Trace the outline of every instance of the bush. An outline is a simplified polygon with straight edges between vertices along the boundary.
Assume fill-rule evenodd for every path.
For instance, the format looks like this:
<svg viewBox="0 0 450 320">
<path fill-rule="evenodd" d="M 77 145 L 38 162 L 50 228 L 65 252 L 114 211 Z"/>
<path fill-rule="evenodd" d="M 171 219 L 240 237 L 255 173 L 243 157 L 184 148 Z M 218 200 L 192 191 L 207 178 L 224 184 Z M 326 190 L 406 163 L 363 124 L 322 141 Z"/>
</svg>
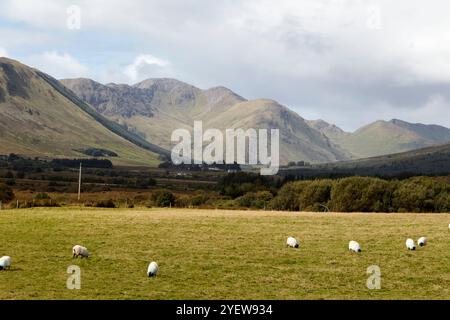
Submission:
<svg viewBox="0 0 450 320">
<path fill-rule="evenodd" d="M 394 183 L 376 178 L 358 177 L 351 177 L 338 180 L 333 186 L 331 194 L 331 206 L 334 211 L 343 212 L 372 212 L 391 211 L 390 208 L 392 194 L 391 190 Z"/>
<path fill-rule="evenodd" d="M 109 199 L 110 200 L 105 200 L 99 201 L 94 204 L 94 207 L 103 208 L 116 208 L 116 206 L 113 200 Z"/>
<path fill-rule="evenodd" d="M 128 208 L 134 208 L 135 206 L 133 201 L 127 198 L 125 203 L 125 207 Z"/>
<path fill-rule="evenodd" d="M 42 207 L 60 207 L 60 204 L 50 199 L 41 199 L 37 200 L 35 199 L 32 201 L 24 201 L 26 202 L 20 201 L 19 204 L 19 208 L 23 208 Z M 11 208 L 16 208 L 17 204 L 13 203 L 11 203 Z"/>
<path fill-rule="evenodd" d="M 175 204 L 176 199 L 172 192 L 169 192 L 171 191 L 165 189 L 161 189 L 156 191 L 152 193 L 151 198 L 151 199 L 157 207 L 165 207 L 174 206 Z"/>
<path fill-rule="evenodd" d="M 222 199 L 215 201 L 215 207 L 221 209 L 225 209 L 230 210 L 239 209 L 239 207 L 236 201 L 231 199 Z"/>
<path fill-rule="evenodd" d="M 217 207 L 217 202 L 223 198 L 223 197 L 214 192 L 210 192 L 202 190 L 198 190 L 195 195 L 185 195 L 180 197 L 176 199 L 176 204 L 175 202 L 176 207 L 185 208 L 193 207 L 208 208 L 213 208 Z"/>
<path fill-rule="evenodd" d="M 315 180 L 306 185 L 303 189 L 299 196 L 298 201 L 300 211 L 323 211 L 325 206 L 330 207 L 331 192 L 333 184 L 333 180 Z"/>
<path fill-rule="evenodd" d="M 284 185 L 279 191 L 277 195 L 270 203 L 270 207 L 275 210 L 294 211 L 298 211 L 300 206 L 299 205 L 299 196 L 311 181 L 297 181 L 295 182 L 291 182 Z"/>
<path fill-rule="evenodd" d="M 450 213 L 450 192 L 446 192 L 448 193 L 442 193 L 436 198 L 434 207 L 436 212 Z"/>
<path fill-rule="evenodd" d="M 449 204 L 448 200 L 450 193 L 450 185 L 444 181 L 440 181 L 434 178 L 424 177 L 415 177 L 400 182 L 393 194 L 393 205 L 401 212 L 449 212 Z"/>
<path fill-rule="evenodd" d="M 249 192 L 266 191 L 275 190 L 281 186 L 283 178 L 276 176 L 262 176 L 257 174 L 251 173 L 240 172 L 236 173 L 232 173 L 228 174 L 220 179 L 216 188 L 220 191 L 221 195 L 233 198 L 234 199 L 243 195 Z"/>
<path fill-rule="evenodd" d="M 4 184 L 0 184 L 0 201 L 4 202 L 8 202 L 14 199 L 14 194 L 11 188 L 8 186 Z"/>
<path fill-rule="evenodd" d="M 48 194 L 44 193 L 38 193 L 40 194 L 36 194 L 34 197 L 34 199 L 50 199 L 50 196 Z"/>
<path fill-rule="evenodd" d="M 176 201 L 176 207 L 183 208 L 187 208 L 191 207 L 191 197 L 187 196 L 180 196 Z"/>
<path fill-rule="evenodd" d="M 238 205 L 242 207 L 247 207 L 261 209 L 268 207 L 270 200 L 272 200 L 273 196 L 270 192 L 266 191 L 261 191 L 257 192 L 250 192 L 240 197 L 235 200 Z"/>
</svg>

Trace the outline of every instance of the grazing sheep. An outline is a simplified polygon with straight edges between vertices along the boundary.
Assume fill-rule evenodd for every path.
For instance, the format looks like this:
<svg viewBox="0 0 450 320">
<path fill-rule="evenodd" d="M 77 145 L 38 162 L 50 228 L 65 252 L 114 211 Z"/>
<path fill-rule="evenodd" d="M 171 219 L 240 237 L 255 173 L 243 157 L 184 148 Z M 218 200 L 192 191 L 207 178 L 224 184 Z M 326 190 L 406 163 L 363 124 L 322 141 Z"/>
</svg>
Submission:
<svg viewBox="0 0 450 320">
<path fill-rule="evenodd" d="M 90 254 L 87 249 L 88 248 L 79 245 L 75 245 L 73 248 L 73 258 L 77 258 L 80 256 L 82 259 L 83 257 L 87 258 L 91 255 Z"/>
<path fill-rule="evenodd" d="M 299 244 L 298 240 L 292 237 L 288 237 L 286 243 L 288 247 L 297 248 L 299 248 Z"/>
<path fill-rule="evenodd" d="M 9 269 L 11 265 L 12 260 L 11 257 L 7 256 L 4 256 L 0 258 L 0 270 Z"/>
<path fill-rule="evenodd" d="M 418 239 L 418 245 L 421 247 L 425 246 L 427 242 L 427 238 L 426 237 L 422 237 Z"/>
<path fill-rule="evenodd" d="M 353 241 L 353 240 L 349 242 L 349 250 L 355 252 L 361 252 L 361 248 L 359 243 L 355 241 Z"/>
<path fill-rule="evenodd" d="M 414 241 L 415 240 L 409 239 L 407 239 L 406 242 L 406 246 L 408 250 L 415 250 L 416 248 Z"/>
<path fill-rule="evenodd" d="M 157 263 L 153 261 L 149 264 L 147 272 L 148 277 L 151 277 L 156 276 L 159 269 L 159 268 Z"/>
</svg>

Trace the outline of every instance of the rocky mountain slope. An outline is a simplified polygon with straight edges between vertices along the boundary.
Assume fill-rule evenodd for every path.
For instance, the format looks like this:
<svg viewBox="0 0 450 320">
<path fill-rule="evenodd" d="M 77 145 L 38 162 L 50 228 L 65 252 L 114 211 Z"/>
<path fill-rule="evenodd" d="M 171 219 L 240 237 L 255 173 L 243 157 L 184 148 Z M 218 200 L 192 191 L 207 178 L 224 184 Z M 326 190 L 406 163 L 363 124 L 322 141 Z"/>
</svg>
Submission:
<svg viewBox="0 0 450 320">
<path fill-rule="evenodd" d="M 78 157 L 86 157 L 82 150 L 99 149 L 108 151 L 118 155 L 110 158 L 114 163 L 123 164 L 158 164 L 158 156 L 156 152 L 143 149 L 148 145 L 136 146 L 140 143 L 135 137 L 115 123 L 110 121 L 82 102 L 55 79 L 39 71 L 7 58 L 0 58 L 0 154 L 16 153 L 28 156 L 33 156 L 55 158 Z M 146 140 L 141 143 L 146 144 Z"/>
</svg>

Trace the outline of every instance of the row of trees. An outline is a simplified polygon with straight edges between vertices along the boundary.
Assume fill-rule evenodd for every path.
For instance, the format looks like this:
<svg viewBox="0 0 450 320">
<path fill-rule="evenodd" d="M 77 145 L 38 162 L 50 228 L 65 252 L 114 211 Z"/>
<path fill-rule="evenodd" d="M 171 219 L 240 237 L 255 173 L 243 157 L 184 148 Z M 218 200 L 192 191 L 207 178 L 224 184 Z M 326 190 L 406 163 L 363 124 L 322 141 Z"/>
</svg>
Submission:
<svg viewBox="0 0 450 320">
<path fill-rule="evenodd" d="M 278 210 L 311 211 L 323 211 L 328 207 L 331 211 L 344 212 L 450 212 L 450 184 L 445 178 L 417 177 L 404 180 L 385 180 L 377 178 L 361 177 L 352 177 L 335 180 L 324 179 L 322 180 L 302 181 L 290 182 L 283 186 L 270 204 L 271 208 Z"/>
</svg>

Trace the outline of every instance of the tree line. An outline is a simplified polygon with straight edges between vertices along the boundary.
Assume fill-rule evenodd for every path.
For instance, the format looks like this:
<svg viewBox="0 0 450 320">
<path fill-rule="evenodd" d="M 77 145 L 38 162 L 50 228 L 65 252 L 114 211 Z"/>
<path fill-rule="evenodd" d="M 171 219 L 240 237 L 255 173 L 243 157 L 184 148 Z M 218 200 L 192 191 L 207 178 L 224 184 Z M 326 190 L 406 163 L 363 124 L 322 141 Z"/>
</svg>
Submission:
<svg viewBox="0 0 450 320">
<path fill-rule="evenodd" d="M 402 180 L 394 179 L 389 180 L 371 177 L 351 177 L 335 179 L 324 179 L 289 181 L 277 176 L 267 177 L 241 172 L 223 177 L 214 190 L 201 190 L 188 194 L 174 194 L 171 190 L 163 189 L 153 191 L 148 201 L 150 206 L 164 207 L 240 209 L 244 208 L 289 211 L 308 211 L 317 212 L 324 211 L 347 212 L 425 212 L 450 213 L 450 176 L 442 177 L 414 177 Z M 0 183 L 0 201 L 8 202 L 14 199 L 14 194 L 11 187 Z"/>
<path fill-rule="evenodd" d="M 450 212 L 450 183 L 449 178 L 429 177 L 415 177 L 403 180 L 387 180 L 369 177 L 350 177 L 334 180 L 329 179 L 311 180 L 290 182 L 284 185 L 270 203 L 270 207 L 277 210 L 302 211 L 322 211 L 327 210 L 339 212 Z"/>
</svg>

